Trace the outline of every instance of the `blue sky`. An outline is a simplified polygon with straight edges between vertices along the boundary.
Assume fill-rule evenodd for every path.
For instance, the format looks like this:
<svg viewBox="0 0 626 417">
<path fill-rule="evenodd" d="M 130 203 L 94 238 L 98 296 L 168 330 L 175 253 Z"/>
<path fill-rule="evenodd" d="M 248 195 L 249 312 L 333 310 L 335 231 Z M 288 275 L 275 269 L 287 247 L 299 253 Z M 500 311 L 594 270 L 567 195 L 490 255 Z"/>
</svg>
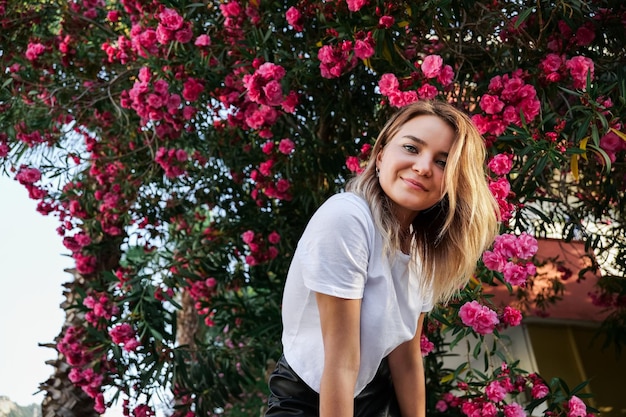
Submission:
<svg viewBox="0 0 626 417">
<path fill-rule="evenodd" d="M 59 306 L 62 301 L 62 284 L 72 277 L 63 270 L 73 265 L 69 252 L 62 244 L 62 238 L 55 232 L 59 223 L 56 217 L 40 215 L 36 210 L 36 202 L 29 199 L 26 189 L 15 180 L 0 175 L 0 270 L 0 281 L 2 285 L 0 293 L 0 379 L 0 393 L 21 405 L 42 402 L 43 393 L 36 394 L 39 383 L 44 381 L 52 374 L 52 368 L 44 362 L 57 356 L 53 349 L 39 347 L 38 344 L 52 342 L 59 332 L 65 315 Z M 106 412 L 106 417 L 121 415 L 118 408 Z"/>
</svg>

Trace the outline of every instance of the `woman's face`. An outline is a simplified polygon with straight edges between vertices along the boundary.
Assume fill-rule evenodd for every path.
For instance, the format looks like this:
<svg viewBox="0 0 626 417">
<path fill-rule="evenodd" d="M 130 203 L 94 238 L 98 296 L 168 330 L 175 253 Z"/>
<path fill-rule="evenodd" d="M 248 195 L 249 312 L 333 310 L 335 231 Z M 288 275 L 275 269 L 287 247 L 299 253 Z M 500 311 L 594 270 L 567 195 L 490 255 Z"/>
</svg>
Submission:
<svg viewBox="0 0 626 417">
<path fill-rule="evenodd" d="M 446 161 L 454 140 L 454 132 L 451 126 L 441 118 L 431 115 L 420 115 L 406 122 L 392 138 L 386 144 L 377 156 L 376 165 L 379 171 L 379 182 L 384 192 L 394 204 L 394 212 L 403 226 L 408 227 L 419 212 L 435 205 L 443 196 L 443 177 Z"/>
</svg>

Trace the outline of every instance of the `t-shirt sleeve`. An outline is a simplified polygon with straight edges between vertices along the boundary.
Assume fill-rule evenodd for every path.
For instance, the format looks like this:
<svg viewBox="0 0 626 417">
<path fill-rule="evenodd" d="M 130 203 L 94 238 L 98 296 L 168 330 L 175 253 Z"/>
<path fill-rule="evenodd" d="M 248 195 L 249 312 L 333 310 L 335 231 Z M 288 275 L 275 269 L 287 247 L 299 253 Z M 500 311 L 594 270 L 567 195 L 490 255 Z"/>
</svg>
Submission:
<svg viewBox="0 0 626 417">
<path fill-rule="evenodd" d="M 307 226 L 303 235 L 298 244 L 297 255 L 301 264 L 304 284 L 313 291 L 342 298 L 355 299 L 362 298 L 367 275 L 371 239 L 373 233 L 369 209 L 364 201 L 357 200 L 358 196 L 343 196 L 333 197 L 322 205 L 314 215 Z"/>
</svg>

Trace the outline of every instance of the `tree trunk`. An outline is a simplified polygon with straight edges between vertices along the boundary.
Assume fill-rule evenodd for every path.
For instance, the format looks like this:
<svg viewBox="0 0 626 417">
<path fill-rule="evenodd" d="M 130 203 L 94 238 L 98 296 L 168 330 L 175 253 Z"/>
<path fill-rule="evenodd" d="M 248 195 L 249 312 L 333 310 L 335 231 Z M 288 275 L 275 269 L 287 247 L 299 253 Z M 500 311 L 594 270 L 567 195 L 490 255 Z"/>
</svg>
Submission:
<svg viewBox="0 0 626 417">
<path fill-rule="evenodd" d="M 69 379 L 68 375 L 71 367 L 65 360 L 65 356 L 59 353 L 57 359 L 50 360 L 45 363 L 54 367 L 54 373 L 49 379 L 39 385 L 41 390 L 46 392 L 42 405 L 42 417 L 98 417 L 99 415 L 94 409 L 94 400 L 87 395 L 80 387 L 74 385 Z M 65 321 L 60 334 L 56 337 L 55 343 L 61 340 L 67 328 L 75 325 L 80 327 L 85 323 L 84 314 L 74 309 L 67 308 L 75 303 L 75 286 L 83 284 L 84 278 L 74 269 L 66 269 L 65 271 L 72 274 L 75 279 L 71 282 L 64 284 L 64 292 L 65 300 L 60 306 L 66 313 Z M 42 345 L 56 350 L 56 343 Z"/>
</svg>

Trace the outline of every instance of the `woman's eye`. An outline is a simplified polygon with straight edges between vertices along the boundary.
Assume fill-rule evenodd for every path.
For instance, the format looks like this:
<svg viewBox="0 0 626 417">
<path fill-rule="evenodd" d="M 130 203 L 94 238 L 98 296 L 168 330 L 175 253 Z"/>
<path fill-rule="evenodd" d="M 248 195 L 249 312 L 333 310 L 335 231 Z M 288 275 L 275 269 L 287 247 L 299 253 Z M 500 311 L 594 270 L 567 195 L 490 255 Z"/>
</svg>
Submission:
<svg viewBox="0 0 626 417">
<path fill-rule="evenodd" d="M 410 152 L 416 153 L 418 151 L 416 147 L 412 145 L 408 144 L 404 145 L 403 144 L 404 149 Z"/>
<path fill-rule="evenodd" d="M 447 162 L 446 160 L 439 160 L 435 162 L 437 163 L 437 164 L 442 167 L 445 167 Z"/>
</svg>

